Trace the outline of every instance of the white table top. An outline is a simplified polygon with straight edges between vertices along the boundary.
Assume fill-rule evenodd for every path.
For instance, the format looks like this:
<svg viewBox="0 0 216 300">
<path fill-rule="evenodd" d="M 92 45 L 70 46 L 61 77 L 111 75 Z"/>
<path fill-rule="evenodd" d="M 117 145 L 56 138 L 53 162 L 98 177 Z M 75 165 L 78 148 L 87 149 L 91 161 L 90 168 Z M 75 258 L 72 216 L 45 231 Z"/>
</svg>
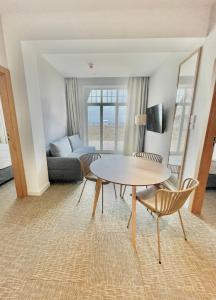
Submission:
<svg viewBox="0 0 216 300">
<path fill-rule="evenodd" d="M 139 186 L 158 184 L 168 179 L 171 175 L 171 171 L 165 166 L 160 163 L 155 162 L 142 158 L 127 156 L 111 155 L 106 157 L 99 159 L 92 163 L 90 167 L 92 173 L 101 179 L 111 182 L 124 185 Z"/>
</svg>

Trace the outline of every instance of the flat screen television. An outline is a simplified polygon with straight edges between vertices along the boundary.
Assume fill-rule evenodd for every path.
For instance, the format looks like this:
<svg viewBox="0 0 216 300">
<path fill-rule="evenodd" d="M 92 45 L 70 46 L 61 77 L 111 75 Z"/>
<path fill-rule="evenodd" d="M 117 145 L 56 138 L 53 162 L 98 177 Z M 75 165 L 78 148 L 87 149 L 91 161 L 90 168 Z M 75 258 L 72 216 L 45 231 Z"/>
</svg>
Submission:
<svg viewBox="0 0 216 300">
<path fill-rule="evenodd" d="M 163 105 L 161 104 L 160 104 L 147 108 L 147 130 L 155 132 L 162 133 L 164 132 L 164 120 Z"/>
</svg>

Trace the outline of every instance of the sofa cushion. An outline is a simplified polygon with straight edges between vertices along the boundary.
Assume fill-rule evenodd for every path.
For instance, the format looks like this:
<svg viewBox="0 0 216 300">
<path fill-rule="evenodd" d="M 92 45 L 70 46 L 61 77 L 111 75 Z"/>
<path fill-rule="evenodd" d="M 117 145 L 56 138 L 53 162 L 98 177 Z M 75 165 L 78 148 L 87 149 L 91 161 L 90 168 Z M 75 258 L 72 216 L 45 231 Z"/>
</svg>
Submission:
<svg viewBox="0 0 216 300">
<path fill-rule="evenodd" d="M 83 144 L 79 136 L 80 135 L 73 135 L 68 137 L 71 145 L 72 151 L 74 151 L 79 148 L 83 147 Z"/>
<path fill-rule="evenodd" d="M 50 143 L 50 151 L 52 155 L 52 156 L 57 157 L 67 157 L 71 154 L 72 150 L 70 143 L 67 136 L 63 138 L 54 142 Z"/>
<path fill-rule="evenodd" d="M 67 156 L 70 158 L 75 158 L 79 159 L 81 155 L 82 157 L 83 153 L 75 152 L 73 152 Z"/>
<path fill-rule="evenodd" d="M 46 155 L 47 157 L 51 156 L 51 152 L 50 149 L 46 149 Z"/>
<path fill-rule="evenodd" d="M 91 153 L 95 153 L 96 151 L 95 147 L 91 146 L 85 146 L 78 148 L 76 150 L 75 149 L 73 153 L 79 153 L 84 154 Z"/>
</svg>

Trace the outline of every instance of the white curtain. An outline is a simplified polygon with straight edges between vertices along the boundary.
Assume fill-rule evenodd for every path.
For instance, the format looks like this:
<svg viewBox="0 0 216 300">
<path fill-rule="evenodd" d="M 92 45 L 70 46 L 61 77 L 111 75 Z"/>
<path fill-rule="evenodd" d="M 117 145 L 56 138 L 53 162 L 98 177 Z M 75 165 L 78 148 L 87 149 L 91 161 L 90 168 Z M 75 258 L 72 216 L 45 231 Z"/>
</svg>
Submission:
<svg viewBox="0 0 216 300">
<path fill-rule="evenodd" d="M 94 89 L 94 87 L 86 86 L 85 85 L 81 92 L 80 99 L 80 105 L 81 115 L 82 121 L 80 125 L 80 129 L 82 138 L 85 143 L 88 144 L 88 110 L 87 105 L 88 99 L 92 89 Z"/>
<path fill-rule="evenodd" d="M 124 155 L 130 155 L 136 151 L 144 151 L 145 131 L 145 127 L 141 126 L 135 126 L 135 114 L 141 114 L 146 113 L 147 102 L 148 100 L 148 95 L 149 77 L 130 77 L 128 81 L 128 101 L 126 123 L 125 131 L 124 146 Z"/>
<path fill-rule="evenodd" d="M 79 106 L 78 87 L 78 82 L 77 78 L 67 78 L 69 79 L 65 79 L 66 90 L 66 94 L 67 114 L 67 121 L 68 131 L 68 135 L 79 134 L 80 134 L 80 111 Z"/>
<path fill-rule="evenodd" d="M 7 134 L 6 130 L 4 117 L 3 112 L 1 100 L 1 97 L 0 100 L 0 143 L 7 143 Z"/>
</svg>

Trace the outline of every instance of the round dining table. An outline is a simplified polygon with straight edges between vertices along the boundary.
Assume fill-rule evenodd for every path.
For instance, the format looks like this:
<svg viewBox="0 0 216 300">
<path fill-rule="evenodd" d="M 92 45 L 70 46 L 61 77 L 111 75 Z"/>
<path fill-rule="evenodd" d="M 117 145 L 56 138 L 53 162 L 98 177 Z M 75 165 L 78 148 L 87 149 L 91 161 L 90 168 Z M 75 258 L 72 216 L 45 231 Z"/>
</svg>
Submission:
<svg viewBox="0 0 216 300">
<path fill-rule="evenodd" d="M 171 171 L 164 165 L 160 163 L 156 162 L 143 158 L 127 156 L 119 155 L 108 155 L 104 157 L 95 161 L 90 165 L 90 169 L 93 174 L 98 177 L 96 184 L 95 194 L 93 206 L 92 217 L 94 217 L 98 201 L 101 188 L 102 180 L 105 180 L 115 184 L 130 186 L 132 187 L 132 223 L 131 238 L 132 246 L 136 249 L 136 186 L 147 186 L 159 184 L 167 180 L 171 175 Z"/>
</svg>

